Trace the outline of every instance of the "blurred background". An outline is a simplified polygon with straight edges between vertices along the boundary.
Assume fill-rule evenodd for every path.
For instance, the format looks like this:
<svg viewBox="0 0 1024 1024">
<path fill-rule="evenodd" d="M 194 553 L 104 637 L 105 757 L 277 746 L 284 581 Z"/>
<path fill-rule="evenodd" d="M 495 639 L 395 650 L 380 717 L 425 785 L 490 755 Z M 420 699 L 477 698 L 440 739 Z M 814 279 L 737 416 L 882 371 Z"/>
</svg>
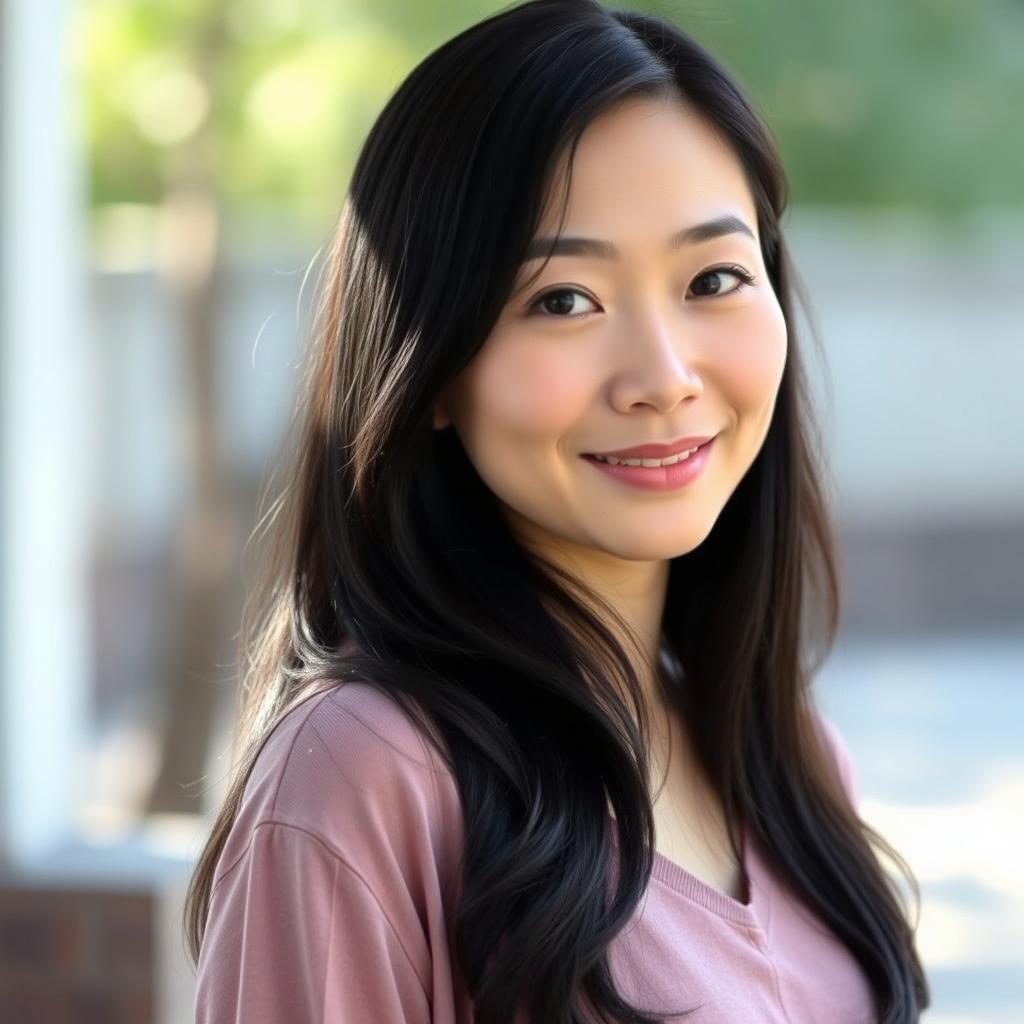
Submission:
<svg viewBox="0 0 1024 1024">
<path fill-rule="evenodd" d="M 333 232 L 355 153 L 386 98 L 427 51 L 500 5 L 478 0 L 163 0 L 0 0 L 0 497 L 0 1016 L 6 1022 L 190 1022 L 194 979 L 183 950 L 179 922 L 184 883 L 224 789 L 236 695 L 235 647 L 260 492 L 281 442 L 325 247 Z M 819 702 L 844 734 L 854 758 L 864 818 L 896 845 L 922 884 L 919 942 L 935 995 L 930 1024 L 1024 1021 L 1024 401 L 1024 260 L 1024 5 L 1018 0 L 912 0 L 825 4 L 817 0 L 704 0 L 643 5 L 675 20 L 718 54 L 744 85 L 778 138 L 793 190 L 786 230 L 810 305 L 801 310 L 800 337 L 814 371 L 842 542 L 845 609 L 841 636 L 818 681 Z"/>
</svg>

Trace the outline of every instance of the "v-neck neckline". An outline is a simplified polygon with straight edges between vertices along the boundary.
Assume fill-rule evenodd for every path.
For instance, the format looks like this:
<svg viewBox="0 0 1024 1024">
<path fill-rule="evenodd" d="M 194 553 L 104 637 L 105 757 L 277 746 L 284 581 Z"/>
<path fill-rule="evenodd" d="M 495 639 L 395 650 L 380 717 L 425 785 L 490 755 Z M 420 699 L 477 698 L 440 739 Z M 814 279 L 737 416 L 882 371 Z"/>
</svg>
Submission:
<svg viewBox="0 0 1024 1024">
<path fill-rule="evenodd" d="M 651 877 L 698 905 L 722 918 L 746 927 L 767 931 L 766 924 L 769 911 L 767 891 L 763 888 L 759 861 L 745 821 L 741 826 L 741 864 L 747 884 L 749 903 L 744 903 L 700 878 L 655 848 L 653 854 Z M 663 632 L 659 649 L 659 664 L 667 674 L 670 685 L 681 683 L 684 675 L 680 661 Z M 608 816 L 614 848 L 618 855 L 617 824 L 610 812 Z"/>
<path fill-rule="evenodd" d="M 741 829 L 742 870 L 747 883 L 749 902 L 745 903 L 716 887 L 688 870 L 655 848 L 652 876 L 706 909 L 724 918 L 746 925 L 759 925 L 759 911 L 762 895 L 752 867 L 754 855 L 745 824 Z"/>
<path fill-rule="evenodd" d="M 766 892 L 762 888 L 756 852 L 745 824 L 741 827 L 742 845 L 742 866 L 748 885 L 749 903 L 744 903 L 700 878 L 655 848 L 653 854 L 651 877 L 696 904 L 722 918 L 747 927 L 763 929 L 762 919 L 766 910 Z M 609 814 L 612 840 L 617 856 L 618 848 L 616 820 Z"/>
</svg>

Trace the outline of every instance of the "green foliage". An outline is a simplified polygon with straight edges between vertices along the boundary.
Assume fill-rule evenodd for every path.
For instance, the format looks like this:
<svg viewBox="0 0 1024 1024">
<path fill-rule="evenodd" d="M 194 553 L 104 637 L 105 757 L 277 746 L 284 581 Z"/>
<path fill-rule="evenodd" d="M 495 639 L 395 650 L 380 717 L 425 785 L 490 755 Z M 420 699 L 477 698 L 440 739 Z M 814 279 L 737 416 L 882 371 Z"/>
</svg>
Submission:
<svg viewBox="0 0 1024 1024">
<path fill-rule="evenodd" d="M 417 60 L 417 51 L 404 38 L 367 18 L 299 0 L 181 0 L 171 5 L 139 0 L 94 0 L 83 7 L 75 33 L 74 64 L 84 95 L 82 118 L 91 174 L 91 202 L 96 206 L 114 202 L 157 203 L 195 135 L 206 128 L 213 140 L 208 165 L 226 205 L 241 208 L 279 206 L 320 226 L 338 207 L 358 146 L 384 102 Z"/>
<path fill-rule="evenodd" d="M 718 55 L 750 91 L 780 143 L 796 202 L 916 207 L 942 214 L 957 214 L 979 204 L 1020 204 L 1024 199 L 1024 136 L 1017 111 L 1024 97 L 1024 6 L 1011 0 L 914 0 L 823 3 L 818 0 L 733 0 L 707 9 L 680 3 L 671 6 L 678 21 Z"/>
<path fill-rule="evenodd" d="M 196 136 L 210 132 L 209 169 L 226 204 L 241 211 L 272 207 L 320 231 L 336 215 L 358 147 L 381 106 L 416 62 L 444 39 L 504 5 L 476 0 L 355 0 L 334 4 L 301 0 L 88 0 L 78 8 L 73 44 L 94 206 L 115 202 L 157 203 Z M 667 15 L 711 49 L 743 84 L 777 137 L 792 184 L 794 203 L 897 205 L 955 214 L 978 204 L 1018 204 L 1024 201 L 1024 139 L 1018 112 L 1024 93 L 1024 8 L 1011 0 L 864 0 L 854 3 L 824 3 L 819 0 L 706 0 L 625 5 Z"/>
</svg>

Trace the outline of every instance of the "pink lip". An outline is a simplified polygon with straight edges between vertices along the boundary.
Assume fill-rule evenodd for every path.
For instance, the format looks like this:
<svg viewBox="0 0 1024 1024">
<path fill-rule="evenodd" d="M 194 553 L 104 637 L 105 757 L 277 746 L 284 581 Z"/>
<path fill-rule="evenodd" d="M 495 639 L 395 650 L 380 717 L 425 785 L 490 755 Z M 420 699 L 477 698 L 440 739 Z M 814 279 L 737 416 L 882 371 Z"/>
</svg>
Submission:
<svg viewBox="0 0 1024 1024">
<path fill-rule="evenodd" d="M 666 458 L 705 444 L 712 439 L 713 435 L 684 437 L 668 443 L 650 443 L 625 449 L 584 454 L 597 454 L 605 456 L 610 455 L 619 458 Z"/>
<path fill-rule="evenodd" d="M 682 487 L 694 480 L 703 470 L 709 459 L 715 438 L 711 438 L 688 458 L 669 466 L 653 467 L 614 465 L 604 462 L 589 454 L 582 455 L 587 462 L 602 472 L 623 483 L 650 491 L 669 491 Z M 645 456 L 651 458 L 659 456 Z"/>
</svg>

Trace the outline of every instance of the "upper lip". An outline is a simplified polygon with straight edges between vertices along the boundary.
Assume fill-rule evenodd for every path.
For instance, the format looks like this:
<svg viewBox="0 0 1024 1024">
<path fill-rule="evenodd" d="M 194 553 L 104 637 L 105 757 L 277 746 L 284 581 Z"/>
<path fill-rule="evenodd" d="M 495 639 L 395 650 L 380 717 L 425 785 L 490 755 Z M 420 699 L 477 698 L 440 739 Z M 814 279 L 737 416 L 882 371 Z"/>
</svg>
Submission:
<svg viewBox="0 0 1024 1024">
<path fill-rule="evenodd" d="M 666 443 L 648 443 L 624 449 L 584 453 L 623 458 L 666 458 L 705 444 L 717 435 L 688 436 Z"/>
</svg>

